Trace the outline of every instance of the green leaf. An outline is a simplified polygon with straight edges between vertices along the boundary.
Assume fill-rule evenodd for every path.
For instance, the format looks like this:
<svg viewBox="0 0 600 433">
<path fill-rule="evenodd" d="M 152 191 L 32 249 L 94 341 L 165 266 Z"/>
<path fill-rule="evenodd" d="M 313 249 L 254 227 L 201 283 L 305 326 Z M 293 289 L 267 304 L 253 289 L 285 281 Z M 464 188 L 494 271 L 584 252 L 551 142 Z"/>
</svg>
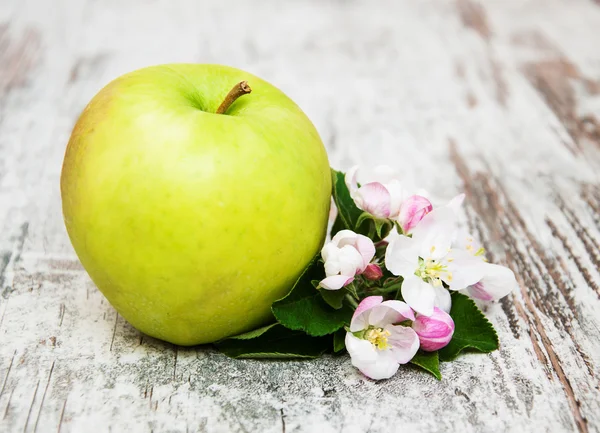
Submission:
<svg viewBox="0 0 600 433">
<path fill-rule="evenodd" d="M 297 281 L 289 294 L 285 297 L 273 303 L 272 312 L 279 323 L 289 329 L 303 331 L 312 336 L 321 336 L 333 333 L 350 322 L 353 311 L 348 305 L 344 305 L 339 309 L 334 309 L 324 300 L 322 294 L 311 284 L 311 280 L 322 280 L 325 275 L 323 264 L 319 259 L 319 255 L 317 254 Z"/>
<path fill-rule="evenodd" d="M 363 212 L 355 204 L 345 183 L 345 173 L 332 169 L 333 198 L 338 210 L 338 214 L 339 224 L 334 223 L 334 229 L 338 229 L 337 231 L 344 229 L 356 231 L 357 222 Z M 335 234 L 332 230 L 332 235 Z"/>
<path fill-rule="evenodd" d="M 338 353 L 344 350 L 345 348 L 345 344 L 346 330 L 344 329 L 340 329 L 334 333 L 333 336 L 333 349 L 334 353 Z"/>
<path fill-rule="evenodd" d="M 325 352 L 331 345 L 331 337 L 311 337 L 302 332 L 290 330 L 278 324 L 273 324 L 215 343 L 216 348 L 227 356 L 234 358 L 266 358 L 289 359 L 299 359 L 316 358 Z"/>
<path fill-rule="evenodd" d="M 343 306 L 343 301 L 345 296 L 347 292 L 343 287 L 342 289 L 336 290 L 319 289 L 319 292 L 326 303 L 333 308 L 337 310 L 341 309 Z"/>
<path fill-rule="evenodd" d="M 455 329 L 454 334 L 452 339 L 448 345 L 439 351 L 439 356 L 441 361 L 449 361 L 455 358 L 462 351 L 467 349 L 487 353 L 499 348 L 499 342 L 497 334 L 493 326 L 470 298 L 462 294 L 456 292 L 452 294 L 452 304 L 450 315 L 454 319 Z"/>
<path fill-rule="evenodd" d="M 367 231 L 366 235 L 375 241 L 378 241 L 388 236 L 390 232 L 394 227 L 394 223 L 388 219 L 380 219 L 367 212 L 363 212 L 360 216 L 356 223 L 356 228 L 360 227 Z"/>
<path fill-rule="evenodd" d="M 426 371 L 430 373 L 440 381 L 442 377 L 439 369 L 439 359 L 437 351 L 433 352 L 427 352 L 419 350 L 415 356 L 411 359 L 410 363 L 417 366 Z"/>
<path fill-rule="evenodd" d="M 346 228 L 344 223 L 340 216 L 339 211 L 337 215 L 331 230 L 331 237 L 332 237 L 337 233 L 342 230 Z"/>
</svg>

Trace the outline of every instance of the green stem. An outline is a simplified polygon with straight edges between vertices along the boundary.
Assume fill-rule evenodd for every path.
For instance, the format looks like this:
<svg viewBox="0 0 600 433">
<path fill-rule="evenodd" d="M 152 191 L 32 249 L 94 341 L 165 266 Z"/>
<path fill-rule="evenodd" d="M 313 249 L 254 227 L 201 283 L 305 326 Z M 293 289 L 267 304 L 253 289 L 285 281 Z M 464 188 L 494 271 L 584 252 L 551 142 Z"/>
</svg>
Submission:
<svg viewBox="0 0 600 433">
<path fill-rule="evenodd" d="M 373 293 L 382 294 L 393 292 L 398 290 L 401 288 L 402 282 L 398 282 L 386 287 L 375 289 L 374 288 Z"/>
<path fill-rule="evenodd" d="M 347 294 L 345 297 L 349 304 L 355 308 L 355 310 L 358 306 L 358 304 L 357 301 L 351 296 L 353 295 Z"/>
</svg>

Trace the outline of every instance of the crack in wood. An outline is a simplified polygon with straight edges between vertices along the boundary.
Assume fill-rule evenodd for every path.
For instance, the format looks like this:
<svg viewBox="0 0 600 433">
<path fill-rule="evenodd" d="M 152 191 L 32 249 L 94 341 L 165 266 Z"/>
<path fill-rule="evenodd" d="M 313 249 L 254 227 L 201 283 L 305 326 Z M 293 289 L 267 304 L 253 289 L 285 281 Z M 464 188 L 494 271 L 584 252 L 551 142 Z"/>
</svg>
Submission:
<svg viewBox="0 0 600 433">
<path fill-rule="evenodd" d="M 600 231 L 600 187 L 593 185 L 587 185 L 583 184 L 580 194 L 581 197 L 590 208 L 592 210 L 591 215 L 597 229 Z"/>
<path fill-rule="evenodd" d="M 59 327 L 62 327 L 64 317 L 65 313 L 65 304 L 63 303 L 60 304 L 59 313 Z"/>
<path fill-rule="evenodd" d="M 53 361 L 49 372 L 47 382 L 43 393 L 41 402 L 40 407 L 38 411 L 33 430 L 34 433 L 36 432 L 42 411 L 46 396 L 50 383 L 52 375 L 55 365 L 55 361 Z"/>
<path fill-rule="evenodd" d="M 176 379 L 176 374 L 178 355 L 178 348 L 176 345 L 174 348 L 174 357 L 173 376 L 173 381 L 177 380 Z"/>
<path fill-rule="evenodd" d="M 67 402 L 67 398 L 65 398 L 60 414 L 59 421 L 57 429 L 57 433 L 60 433 L 61 429 L 63 424 L 65 411 Z"/>
<path fill-rule="evenodd" d="M 593 278 L 590 272 L 583 264 L 580 258 L 574 254 L 573 250 L 566 237 L 559 231 L 557 227 L 551 219 L 547 217 L 546 223 L 550 229 L 553 236 L 560 241 L 563 247 L 567 252 L 569 256 L 576 266 L 582 276 L 590 288 L 596 292 L 600 299 L 600 287 Z M 574 304 L 572 308 L 576 308 Z"/>
<path fill-rule="evenodd" d="M 16 42 L 9 37 L 7 27 L 0 31 L 0 42 L 4 42 L 4 49 L 0 51 L 0 96 L 4 96 L 11 90 L 15 88 L 24 86 L 29 73 L 33 68 L 37 62 L 39 54 L 40 42 L 41 39 L 39 34 L 36 30 L 29 28 L 25 30 L 23 36 Z"/>
<path fill-rule="evenodd" d="M 542 349 L 540 345 L 537 337 L 534 330 L 533 326 L 531 325 L 532 321 L 523 307 L 520 302 L 514 301 L 513 302 L 519 316 L 527 323 L 528 328 L 528 332 L 532 345 L 535 354 L 542 368 L 545 373 L 547 378 L 552 381 L 553 377 L 549 360 L 545 353 Z M 518 277 L 520 287 L 521 286 L 525 286 L 521 278 Z"/>
<path fill-rule="evenodd" d="M 11 394 L 10 392 L 9 397 L 3 416 L 3 420 L 6 419 L 7 416 L 9 411 L 11 400 L 12 402 L 13 391 L 14 393 L 14 389 L 15 388 L 11 389 Z"/>
<path fill-rule="evenodd" d="M 469 0 L 456 0 L 456 7 L 462 22 L 465 27 L 472 29 L 480 35 L 484 40 L 488 41 L 491 37 L 492 33 L 488 23 L 487 15 L 482 5 Z"/>
<path fill-rule="evenodd" d="M 466 163 L 458 152 L 455 141 L 450 140 L 449 145 L 451 158 L 459 175 L 462 179 L 468 196 L 473 199 L 473 206 L 491 231 L 501 235 L 508 249 L 509 265 L 519 277 L 527 277 L 529 284 L 520 284 L 521 295 L 527 308 L 528 314 L 519 306 L 517 300 L 514 300 L 518 312 L 529 324 L 531 340 L 538 359 L 542 362 L 533 330 L 537 333 L 548 357 L 544 362 L 549 361 L 552 369 L 559 379 L 565 391 L 574 420 L 579 431 L 583 433 L 588 432 L 587 421 L 582 415 L 579 403 L 569 380 L 536 311 L 536 306 L 548 317 L 557 317 L 561 319 L 556 324 L 562 326 L 569 334 L 584 362 L 587 356 L 579 346 L 571 331 L 570 320 L 554 302 L 551 297 L 545 296 L 525 256 L 518 247 L 515 230 L 520 230 L 519 239 L 526 239 L 532 251 L 529 255 L 531 262 L 537 269 L 537 275 L 550 275 L 544 280 L 549 295 L 553 286 L 563 295 L 568 292 L 561 274 L 557 270 L 555 265 L 527 228 L 526 224 L 500 184 L 496 186 L 504 196 L 506 203 L 502 205 L 497 191 L 491 186 L 489 177 L 478 173 L 474 175 L 469 172 Z M 473 194 L 473 189 L 478 186 L 484 194 Z M 527 286 L 536 298 L 535 305 L 526 288 Z"/>
<path fill-rule="evenodd" d="M 15 350 L 12 357 L 8 367 L 7 370 L 6 374 L 3 381 L 2 387 L 0 390 L 0 396 L 1 398 L 5 390 L 8 379 L 9 376 L 12 368 L 15 356 L 17 351 Z"/>
<path fill-rule="evenodd" d="M 492 32 L 486 12 L 483 6 L 470 0 L 456 0 L 455 4 L 463 25 L 473 30 L 480 35 L 486 46 L 486 56 L 491 77 L 494 87 L 494 95 L 496 100 L 500 106 L 506 108 L 508 96 L 508 86 L 502 72 L 502 67 L 497 57 L 494 53 L 494 48 L 492 44 Z M 469 92 L 466 99 L 468 107 L 472 108 L 477 104 L 477 100 L 473 94 Z M 464 68 L 460 68 L 459 76 L 464 79 L 465 75 Z"/>
<path fill-rule="evenodd" d="M 600 269 L 600 245 L 593 236 L 592 237 L 587 228 L 582 224 L 580 220 L 571 209 L 559 195 L 557 198 L 559 208 L 567 220 L 573 228 L 577 236 L 584 246 L 590 260 L 594 264 L 596 269 Z"/>
<path fill-rule="evenodd" d="M 26 421 L 23 428 L 23 432 L 26 433 L 29 422 L 32 412 L 38 390 L 40 381 L 38 380 L 36 384 L 33 396 L 30 404 Z"/>
<path fill-rule="evenodd" d="M 118 320 L 119 318 L 119 314 L 115 311 L 116 316 L 115 317 L 115 324 L 114 324 L 112 336 L 110 345 L 109 352 L 112 352 L 114 342 L 116 333 Z"/>
<path fill-rule="evenodd" d="M 522 68 L 525 76 L 534 88 L 543 99 L 567 131 L 575 147 L 567 142 L 561 141 L 574 155 L 583 151 L 582 138 L 587 137 L 590 141 L 600 144 L 600 130 L 598 121 L 592 114 L 580 115 L 577 108 L 577 100 L 575 90 L 571 83 L 573 80 L 581 83 L 588 93 L 593 95 L 599 91 L 600 83 L 584 76 L 576 65 L 571 61 L 541 33 L 535 32 L 528 40 L 534 42 L 534 47 L 545 51 L 549 56 L 539 61 L 525 63 Z"/>
</svg>

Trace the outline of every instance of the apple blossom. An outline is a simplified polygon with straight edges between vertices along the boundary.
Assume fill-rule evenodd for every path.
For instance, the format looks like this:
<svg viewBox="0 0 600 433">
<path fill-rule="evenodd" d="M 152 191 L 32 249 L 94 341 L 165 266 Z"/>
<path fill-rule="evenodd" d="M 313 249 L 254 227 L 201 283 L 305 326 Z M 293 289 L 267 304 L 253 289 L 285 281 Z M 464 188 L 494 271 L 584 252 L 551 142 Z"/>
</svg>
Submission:
<svg viewBox="0 0 600 433">
<path fill-rule="evenodd" d="M 452 243 L 457 231 L 456 223 L 457 213 L 455 208 L 449 205 L 434 210 L 426 215 L 412 231 L 412 237 L 401 235 L 392 238 L 386 250 L 385 259 L 386 266 L 392 273 L 403 277 L 401 291 L 404 301 L 417 312 L 427 316 L 433 315 L 434 307 L 449 311 L 450 305 L 450 295 L 444 287 L 444 283 L 452 290 L 459 290 L 479 282 L 483 276 L 480 259 L 460 249 L 452 249 Z"/>
<path fill-rule="evenodd" d="M 516 279 L 513 271 L 506 267 L 500 265 L 488 263 L 485 258 L 485 251 L 475 237 L 461 230 L 456 238 L 455 244 L 474 256 L 480 259 L 479 264 L 482 275 L 481 279 L 475 283 L 466 287 L 465 291 L 470 297 L 486 301 L 498 300 L 509 294 L 517 285 Z"/>
<path fill-rule="evenodd" d="M 403 197 L 403 189 L 401 184 L 398 180 L 394 178 L 394 170 L 387 166 L 379 166 L 375 168 L 373 178 L 370 182 L 363 183 L 359 188 L 357 178 L 358 170 L 358 166 L 354 166 L 345 174 L 345 181 L 351 195 L 357 207 L 364 211 L 369 213 L 378 218 L 396 218 L 400 211 L 400 207 Z"/>
<path fill-rule="evenodd" d="M 352 360 L 352 364 L 368 377 L 375 380 L 386 379 L 394 375 L 398 369 L 400 364 L 406 364 L 413 358 L 419 347 L 419 338 L 417 334 L 412 328 L 398 324 L 408 320 L 415 320 L 414 313 L 408 305 L 401 301 L 392 300 L 383 302 L 383 296 L 369 296 L 359 304 L 351 320 L 350 328 L 346 335 L 345 343 Z"/>
<path fill-rule="evenodd" d="M 319 283 L 321 287 L 328 290 L 337 290 L 352 282 L 355 275 L 363 273 L 375 255 L 375 247 L 371 239 L 367 237 L 353 232 L 349 230 L 342 230 L 333 237 L 330 242 L 325 244 L 321 251 L 321 255 L 325 263 L 325 268 L 326 278 Z"/>
<path fill-rule="evenodd" d="M 431 316 L 417 314 L 415 321 L 412 324 L 412 329 L 416 332 L 419 337 L 421 349 L 428 352 L 435 351 L 444 347 L 451 341 L 455 327 L 453 320 L 446 312 L 436 307 Z"/>
<path fill-rule="evenodd" d="M 401 203 L 399 214 L 397 219 L 404 234 L 409 234 L 423 218 L 426 215 L 433 210 L 431 202 L 425 197 L 417 195 L 413 195 Z"/>
</svg>

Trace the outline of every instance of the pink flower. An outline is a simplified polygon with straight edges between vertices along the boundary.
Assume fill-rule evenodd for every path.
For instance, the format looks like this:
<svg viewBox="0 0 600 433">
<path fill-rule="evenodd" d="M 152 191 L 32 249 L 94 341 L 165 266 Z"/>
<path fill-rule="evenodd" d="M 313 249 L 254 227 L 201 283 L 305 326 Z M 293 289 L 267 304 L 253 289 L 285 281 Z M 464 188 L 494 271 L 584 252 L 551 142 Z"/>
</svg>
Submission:
<svg viewBox="0 0 600 433">
<path fill-rule="evenodd" d="M 403 189 L 399 181 L 394 178 L 394 172 L 390 167 L 384 166 L 380 166 L 375 168 L 372 181 L 363 183 L 359 188 L 357 178 L 358 166 L 353 166 L 346 174 L 345 181 L 351 195 L 357 207 L 364 211 L 369 213 L 378 218 L 384 219 L 397 217 L 403 197 Z"/>
<path fill-rule="evenodd" d="M 352 318 L 349 331 L 346 335 L 345 343 L 352 360 L 352 364 L 368 377 L 375 380 L 386 379 L 394 375 L 398 369 L 400 364 L 408 363 L 415 355 L 419 347 L 419 337 L 413 329 L 398 324 L 407 320 L 415 320 L 414 314 L 410 307 L 404 302 L 392 300 L 383 302 L 383 296 L 371 296 L 364 299 L 358 306 Z"/>
<path fill-rule="evenodd" d="M 432 211 L 433 207 L 430 201 L 425 197 L 417 195 L 413 195 L 406 200 L 402 202 L 398 217 L 398 221 L 404 233 L 405 234 L 409 234 L 412 230 L 423 218 L 427 214 Z"/>
<path fill-rule="evenodd" d="M 321 255 L 325 263 L 325 268 L 326 278 L 319 283 L 321 287 L 328 290 L 337 290 L 352 282 L 355 275 L 363 273 L 375 255 L 375 247 L 372 241 L 367 237 L 353 232 L 349 230 L 342 230 L 335 235 L 330 242 L 326 243 L 321 251 Z"/>
<path fill-rule="evenodd" d="M 363 274 L 365 278 L 372 281 L 376 281 L 380 279 L 383 275 L 383 273 L 380 266 L 376 264 L 369 264 L 366 268 Z"/>
<path fill-rule="evenodd" d="M 429 352 L 438 350 L 446 346 L 451 341 L 455 327 L 453 320 L 450 315 L 436 307 L 432 315 L 428 316 L 418 314 L 412 325 L 412 329 L 416 332 L 419 338 L 421 349 Z"/>
</svg>

